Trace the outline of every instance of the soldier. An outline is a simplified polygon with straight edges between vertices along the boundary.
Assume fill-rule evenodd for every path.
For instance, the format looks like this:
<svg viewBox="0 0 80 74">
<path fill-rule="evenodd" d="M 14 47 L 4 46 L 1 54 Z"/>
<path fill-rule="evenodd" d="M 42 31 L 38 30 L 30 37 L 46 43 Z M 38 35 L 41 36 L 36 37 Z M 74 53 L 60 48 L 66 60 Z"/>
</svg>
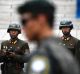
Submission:
<svg viewBox="0 0 80 74">
<path fill-rule="evenodd" d="M 29 48 L 28 43 L 25 42 L 19 39 L 18 40 L 18 36 L 21 32 L 21 30 L 20 25 L 15 24 L 11 24 L 10 26 L 9 24 L 9 27 L 7 31 L 9 34 L 11 38 L 10 40 L 4 41 L 1 43 L 0 59 L 1 61 L 0 62 L 4 62 L 3 63 L 1 66 L 2 74 L 21 74 L 23 72 L 24 64 L 25 60 L 24 59 L 25 54 L 27 57 L 29 54 Z"/>
<path fill-rule="evenodd" d="M 76 50 L 80 49 L 79 48 L 77 45 L 79 41 L 78 39 L 72 36 L 71 35 L 70 33 L 73 28 L 73 25 L 71 21 L 61 21 L 60 24 L 59 29 L 62 30 L 63 36 L 61 37 L 62 43 L 61 44 L 62 46 L 66 46 L 72 53 L 75 57 L 76 54 Z"/>
<path fill-rule="evenodd" d="M 53 25 L 54 15 L 53 15 L 55 10 L 54 6 L 52 6 L 54 5 L 45 0 L 34 0 L 26 2 L 18 8 L 18 11 L 21 16 L 21 21 L 25 34 L 29 41 L 37 42 L 37 48 L 36 48 L 37 50 L 31 54 L 28 64 L 26 74 L 79 74 L 79 72 L 78 67 L 76 62 L 73 58 L 69 51 L 65 49 L 61 46 L 58 45 L 59 41 L 59 39 L 54 37 L 53 34 Z"/>
</svg>

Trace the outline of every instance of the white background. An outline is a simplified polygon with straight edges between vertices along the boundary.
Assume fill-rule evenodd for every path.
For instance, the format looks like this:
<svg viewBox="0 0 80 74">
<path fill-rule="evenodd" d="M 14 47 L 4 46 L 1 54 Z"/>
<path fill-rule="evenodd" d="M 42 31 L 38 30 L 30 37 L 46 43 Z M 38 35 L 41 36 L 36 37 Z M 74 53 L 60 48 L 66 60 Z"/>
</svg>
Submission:
<svg viewBox="0 0 80 74">
<path fill-rule="evenodd" d="M 50 0 L 52 3 L 53 1 L 56 7 L 56 10 L 55 19 L 56 17 L 55 22 L 55 35 L 57 36 L 61 36 L 62 34 L 60 30 L 58 30 L 59 24 L 61 20 L 71 20 L 73 22 L 74 26 L 74 28 L 71 33 L 73 36 L 79 39 L 80 39 L 80 20 L 75 18 L 76 14 L 75 16 L 76 10 L 76 0 Z M 23 3 L 24 1 L 28 1 L 26 0 L 0 0 L 0 40 L 3 41 L 1 40 L 5 40 L 9 39 L 9 36 L 6 31 L 8 27 L 9 24 L 14 23 L 19 23 L 18 13 L 17 15 L 16 11 L 16 7 Z M 20 35 L 19 34 L 19 38 L 23 40 L 25 40 L 25 39 L 23 35 L 24 34 Z M 33 50 L 33 44 L 30 44 L 30 49 Z"/>
</svg>

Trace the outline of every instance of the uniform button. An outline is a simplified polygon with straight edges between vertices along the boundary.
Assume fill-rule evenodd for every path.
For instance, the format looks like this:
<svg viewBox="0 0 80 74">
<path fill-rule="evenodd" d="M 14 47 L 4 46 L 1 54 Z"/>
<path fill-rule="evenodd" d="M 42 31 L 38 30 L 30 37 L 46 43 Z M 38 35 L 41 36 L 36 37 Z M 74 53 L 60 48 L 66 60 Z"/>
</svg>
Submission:
<svg viewBox="0 0 80 74">
<path fill-rule="evenodd" d="M 69 44 L 72 45 L 74 44 Z"/>
<path fill-rule="evenodd" d="M 7 47 L 3 46 L 4 49 Z"/>
<path fill-rule="evenodd" d="M 11 46 L 10 48 L 12 48 Z"/>
</svg>

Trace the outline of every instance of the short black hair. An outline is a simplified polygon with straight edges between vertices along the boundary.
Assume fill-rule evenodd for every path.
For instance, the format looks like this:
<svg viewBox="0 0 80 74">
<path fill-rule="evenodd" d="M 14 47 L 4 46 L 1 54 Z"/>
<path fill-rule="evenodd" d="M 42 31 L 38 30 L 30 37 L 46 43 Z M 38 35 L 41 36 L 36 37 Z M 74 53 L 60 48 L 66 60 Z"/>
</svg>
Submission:
<svg viewBox="0 0 80 74">
<path fill-rule="evenodd" d="M 33 16 L 37 16 L 39 14 L 45 14 L 47 17 L 48 22 L 50 27 L 52 28 L 53 27 L 54 17 L 55 9 L 54 4 L 52 4 L 45 0 L 31 0 L 33 1 L 28 1 L 26 2 L 22 5 L 18 7 L 18 12 L 19 14 L 23 14 L 27 12 L 31 12 Z"/>
</svg>

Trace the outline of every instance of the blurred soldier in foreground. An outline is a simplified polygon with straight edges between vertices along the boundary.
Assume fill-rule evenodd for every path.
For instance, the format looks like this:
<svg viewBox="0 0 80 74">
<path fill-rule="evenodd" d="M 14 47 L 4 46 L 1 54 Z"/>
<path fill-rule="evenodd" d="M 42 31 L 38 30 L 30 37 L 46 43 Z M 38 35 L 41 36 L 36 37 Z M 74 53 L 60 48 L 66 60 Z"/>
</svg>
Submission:
<svg viewBox="0 0 80 74">
<path fill-rule="evenodd" d="M 19 39 L 18 38 L 18 34 L 22 33 L 21 32 L 21 29 L 19 25 L 15 24 L 11 24 L 13 25 L 9 25 L 9 27 L 7 31 L 10 35 L 11 39 L 3 42 L 1 44 L 1 49 L 0 53 L 1 51 L 0 56 L 0 62 L 4 62 L 3 63 L 1 66 L 2 74 L 21 74 L 23 72 L 24 64 L 25 60 L 23 58 L 26 54 L 28 57 L 29 51 L 29 47 L 27 43 Z"/>
<path fill-rule="evenodd" d="M 27 38 L 28 36 L 29 41 L 36 41 L 38 46 L 37 46 L 36 50 L 37 49 L 30 57 L 27 68 L 26 74 L 79 74 L 79 72 L 77 64 L 72 55 L 65 49 L 61 46 L 58 45 L 59 41 L 59 39 L 54 37 L 53 36 L 53 31 L 52 33 L 53 27 L 53 25 L 54 15 L 53 15 L 55 10 L 53 5 L 46 1 L 38 0 L 35 0 L 27 2 L 18 8 L 18 11 L 21 16 L 21 20 L 24 32 L 25 32 L 26 36 Z"/>
<path fill-rule="evenodd" d="M 70 33 L 73 28 L 73 25 L 71 21 L 61 21 L 60 24 L 59 29 L 62 30 L 63 36 L 61 37 L 62 43 L 61 45 L 65 46 L 71 51 L 74 56 L 76 55 L 76 51 L 78 50 L 80 46 L 77 46 L 77 45 L 79 41 L 78 39 L 72 36 L 71 35 Z"/>
</svg>

